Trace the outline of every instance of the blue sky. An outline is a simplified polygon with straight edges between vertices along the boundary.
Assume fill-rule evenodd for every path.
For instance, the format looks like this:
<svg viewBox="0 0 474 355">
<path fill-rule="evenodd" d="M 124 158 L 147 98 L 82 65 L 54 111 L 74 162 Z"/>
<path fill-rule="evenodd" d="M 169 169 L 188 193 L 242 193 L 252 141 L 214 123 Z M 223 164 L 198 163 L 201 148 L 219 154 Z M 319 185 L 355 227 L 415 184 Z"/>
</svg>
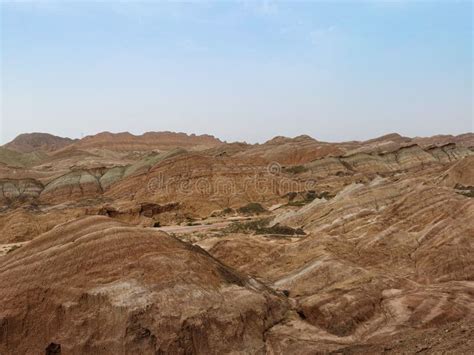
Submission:
<svg viewBox="0 0 474 355">
<path fill-rule="evenodd" d="M 4 143 L 20 133 L 38 131 L 73 137 L 105 131 L 138 133 L 165 130 L 212 134 L 229 141 L 240 140 L 262 142 L 276 135 L 294 136 L 305 133 L 322 140 L 335 141 L 370 138 L 394 131 L 407 135 L 457 134 L 473 130 L 472 26 L 473 6 L 470 1 L 372 1 L 343 2 L 199 1 L 188 3 L 145 1 L 62 2 L 58 1 L 2 2 L 1 7 L 1 139 Z"/>
</svg>

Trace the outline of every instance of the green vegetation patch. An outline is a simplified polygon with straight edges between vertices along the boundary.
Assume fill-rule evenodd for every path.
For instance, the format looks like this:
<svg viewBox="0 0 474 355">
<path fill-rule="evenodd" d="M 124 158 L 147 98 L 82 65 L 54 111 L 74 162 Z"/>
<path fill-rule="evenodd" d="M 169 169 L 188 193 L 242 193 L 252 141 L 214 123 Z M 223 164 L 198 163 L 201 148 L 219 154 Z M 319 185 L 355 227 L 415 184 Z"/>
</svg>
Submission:
<svg viewBox="0 0 474 355">
<path fill-rule="evenodd" d="M 308 168 L 302 165 L 295 165 L 297 166 L 293 166 L 284 168 L 284 171 L 288 173 L 295 174 L 300 174 L 305 172 L 308 171 Z"/>
<path fill-rule="evenodd" d="M 267 212 L 267 211 L 261 204 L 257 203 L 250 203 L 246 205 L 239 208 L 238 211 L 239 213 L 247 215 L 256 215 L 261 214 Z"/>
<path fill-rule="evenodd" d="M 474 198 L 474 186 L 465 186 L 461 184 L 458 183 L 454 188 L 456 192 L 464 196 L 472 198 L 473 196 Z"/>
<path fill-rule="evenodd" d="M 300 228 L 296 229 L 291 227 L 278 224 L 273 226 L 269 226 L 270 222 L 272 218 L 270 217 L 268 218 L 262 218 L 255 220 L 243 222 L 235 222 L 230 225 L 224 229 L 224 232 L 229 233 L 235 233 L 252 234 L 263 235 L 268 234 L 273 235 L 296 236 L 301 236 L 307 234 Z"/>
<path fill-rule="evenodd" d="M 259 219 L 250 221 L 240 222 L 235 222 L 231 224 L 224 229 L 224 232 L 231 233 L 244 233 L 246 234 L 253 233 L 256 231 L 269 225 L 271 218 L 261 218 Z"/>
<path fill-rule="evenodd" d="M 297 229 L 291 227 L 278 224 L 275 225 L 270 227 L 263 227 L 256 230 L 256 234 L 273 234 L 277 235 L 294 236 L 301 236 L 306 234 L 301 228 L 297 228 Z"/>
</svg>

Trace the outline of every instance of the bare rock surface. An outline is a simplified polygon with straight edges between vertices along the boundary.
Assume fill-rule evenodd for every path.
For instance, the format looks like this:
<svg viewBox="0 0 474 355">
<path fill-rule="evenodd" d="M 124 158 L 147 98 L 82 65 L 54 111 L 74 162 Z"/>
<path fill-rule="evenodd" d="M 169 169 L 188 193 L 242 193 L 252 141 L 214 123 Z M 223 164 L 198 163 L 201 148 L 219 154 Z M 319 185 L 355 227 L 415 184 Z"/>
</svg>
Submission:
<svg viewBox="0 0 474 355">
<path fill-rule="evenodd" d="M 67 138 L 60 137 L 45 133 L 29 133 L 25 134 L 22 134 L 18 136 L 12 141 L 6 144 L 5 147 L 19 152 L 26 153 L 37 151 L 42 151 L 49 152 L 57 150 L 65 147 L 73 143 L 74 140 Z"/>
<path fill-rule="evenodd" d="M 213 137 L 164 132 L 138 135 L 106 132 L 72 142 L 45 136 L 26 136 L 0 151 L 0 354 L 90 354 L 132 354 L 179 353 L 213 354 L 426 353 L 471 354 L 474 316 L 474 168 L 472 134 L 413 138 L 390 134 L 363 142 L 324 143 L 307 136 L 275 138 L 263 144 L 225 143 Z"/>
<path fill-rule="evenodd" d="M 120 133 L 103 132 L 92 136 L 85 137 L 73 145 L 74 148 L 83 149 L 105 149 L 119 151 L 140 151 L 157 149 L 162 150 L 170 150 L 178 147 L 185 148 L 190 148 L 200 150 L 215 147 L 223 143 L 214 137 L 209 135 L 188 135 L 184 133 L 164 132 L 148 132 L 138 136 L 126 132 Z"/>
<path fill-rule="evenodd" d="M 366 344 L 379 339 L 397 338 L 406 327 L 417 329 L 432 329 L 451 322 L 469 323 L 474 317 L 474 270 L 472 266 L 474 258 L 474 200 L 458 194 L 454 190 L 427 183 L 422 176 L 408 178 L 376 179 L 370 183 L 349 185 L 331 200 L 316 200 L 295 212 L 286 212 L 275 218 L 279 223 L 302 228 L 310 235 L 296 240 L 267 238 L 257 235 L 233 235 L 199 243 L 218 259 L 241 271 L 272 284 L 275 289 L 286 292 L 295 303 L 296 316 L 272 329 L 266 340 L 272 353 L 334 351 L 344 344 L 350 349 L 355 344 Z M 465 169 L 472 163 L 470 157 L 458 163 Z"/>
<path fill-rule="evenodd" d="M 2 258 L 0 262 L 0 277 L 2 306 L 0 310 L 0 350 L 1 354 L 43 353 L 50 344 L 59 344 L 63 352 L 71 354 L 186 353 L 216 354 L 225 352 L 264 353 L 264 332 L 283 318 L 287 308 L 285 300 L 258 282 L 240 274 L 225 266 L 199 248 L 188 245 L 161 232 L 124 225 L 105 217 L 90 217 L 59 226 Z"/>
</svg>

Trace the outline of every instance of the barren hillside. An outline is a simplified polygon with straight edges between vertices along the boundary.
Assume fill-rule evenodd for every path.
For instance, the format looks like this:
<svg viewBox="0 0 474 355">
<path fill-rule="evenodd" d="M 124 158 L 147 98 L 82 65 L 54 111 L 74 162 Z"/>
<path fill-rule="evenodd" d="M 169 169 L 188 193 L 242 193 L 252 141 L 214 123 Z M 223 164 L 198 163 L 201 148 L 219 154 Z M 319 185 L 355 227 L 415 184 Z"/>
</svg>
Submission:
<svg viewBox="0 0 474 355">
<path fill-rule="evenodd" d="M 0 341 L 0 354 L 85 354 L 225 353 L 260 354 L 372 353 L 472 353 L 474 313 L 474 151 L 471 134 L 414 138 L 391 134 L 363 142 L 324 143 L 305 135 L 295 138 L 277 137 L 263 144 L 225 143 L 214 137 L 165 132 L 139 135 L 102 133 L 75 141 L 47 135 L 23 135 L 1 148 L 0 185 Z"/>
</svg>

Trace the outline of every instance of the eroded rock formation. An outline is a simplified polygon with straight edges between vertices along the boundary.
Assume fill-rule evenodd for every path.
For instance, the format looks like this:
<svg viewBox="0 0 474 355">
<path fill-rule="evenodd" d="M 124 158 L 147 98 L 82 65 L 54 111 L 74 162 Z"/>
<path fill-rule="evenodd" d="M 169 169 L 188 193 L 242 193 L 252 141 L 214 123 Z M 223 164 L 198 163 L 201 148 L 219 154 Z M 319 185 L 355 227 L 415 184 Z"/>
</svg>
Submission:
<svg viewBox="0 0 474 355">
<path fill-rule="evenodd" d="M 284 318 L 287 307 L 286 300 L 255 280 L 237 273 L 210 256 L 199 248 L 184 243 L 159 231 L 125 226 L 106 217 L 90 217 L 59 226 L 23 247 L 10 253 L 0 261 L 0 277 L 2 306 L 0 310 L 0 352 L 4 354 L 13 353 L 43 353 L 50 344 L 59 344 L 62 352 L 74 354 L 83 353 L 109 354 L 130 353 L 218 353 L 229 352 L 256 353 L 264 351 L 264 332 Z"/>
<path fill-rule="evenodd" d="M 19 138 L 0 152 L 0 353 L 126 354 L 183 353 L 211 354 L 232 353 L 304 354 L 323 353 L 404 353 L 452 351 L 467 354 L 472 347 L 474 312 L 474 163 L 472 134 L 414 139 L 393 134 L 362 142 L 326 143 L 304 136 L 293 138 L 278 137 L 264 144 L 224 143 L 210 136 L 191 136 L 166 132 L 141 135 L 105 133 L 74 141 L 32 135 Z"/>
</svg>

